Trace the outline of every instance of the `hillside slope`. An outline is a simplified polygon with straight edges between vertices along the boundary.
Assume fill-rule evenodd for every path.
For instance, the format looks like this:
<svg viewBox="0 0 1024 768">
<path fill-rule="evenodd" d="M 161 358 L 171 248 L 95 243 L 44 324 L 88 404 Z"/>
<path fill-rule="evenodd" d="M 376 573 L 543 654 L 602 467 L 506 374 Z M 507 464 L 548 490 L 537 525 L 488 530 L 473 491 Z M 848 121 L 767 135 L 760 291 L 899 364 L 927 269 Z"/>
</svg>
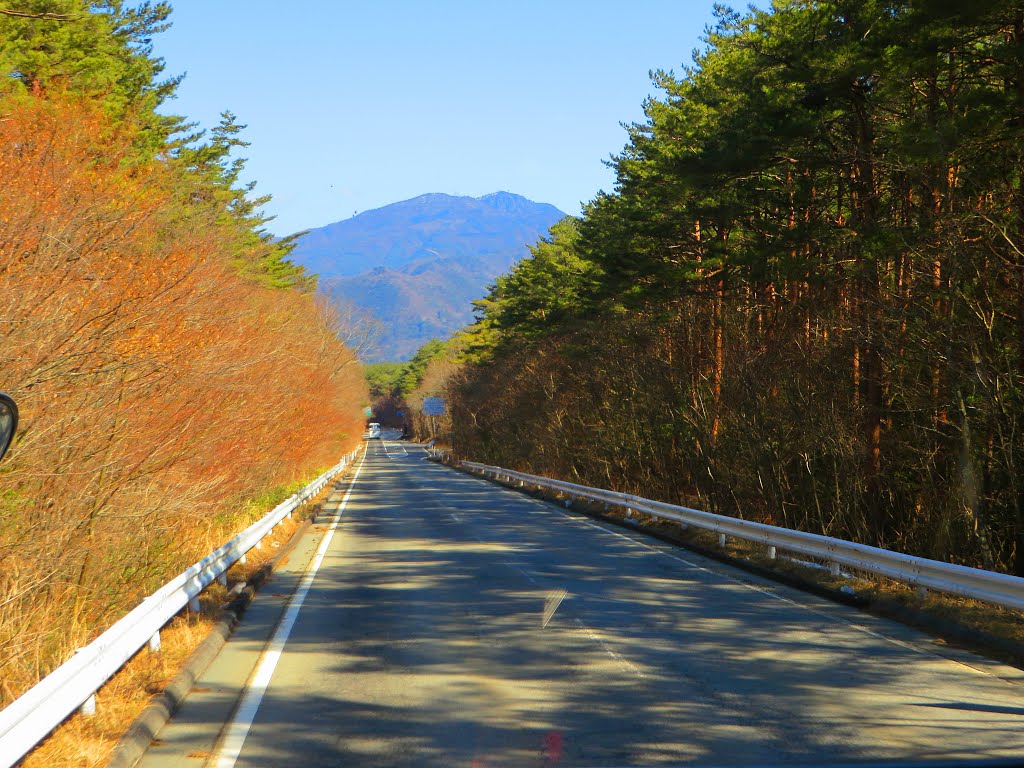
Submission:
<svg viewBox="0 0 1024 768">
<path fill-rule="evenodd" d="M 383 324 L 383 335 L 376 347 L 366 355 L 368 361 L 407 359 L 429 338 L 446 337 L 472 320 L 471 302 L 484 295 L 487 284 L 528 253 L 528 248 L 565 214 L 549 204 L 534 202 L 515 194 L 500 192 L 478 198 L 428 194 L 380 208 L 313 230 L 301 237 L 291 259 L 320 275 L 320 292 L 335 302 L 352 304 L 377 318 Z"/>
</svg>

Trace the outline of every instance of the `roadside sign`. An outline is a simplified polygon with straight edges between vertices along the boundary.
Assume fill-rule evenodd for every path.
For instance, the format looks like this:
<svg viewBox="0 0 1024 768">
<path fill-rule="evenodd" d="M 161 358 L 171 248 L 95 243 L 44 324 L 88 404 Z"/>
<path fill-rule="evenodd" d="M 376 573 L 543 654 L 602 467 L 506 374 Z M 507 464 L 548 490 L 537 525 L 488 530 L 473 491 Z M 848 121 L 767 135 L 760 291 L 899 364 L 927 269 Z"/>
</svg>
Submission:
<svg viewBox="0 0 1024 768">
<path fill-rule="evenodd" d="M 363 412 L 365 417 L 369 418 L 373 416 L 373 411 L 371 407 L 364 407 Z"/>
<path fill-rule="evenodd" d="M 436 397 L 425 397 L 423 400 L 423 411 L 424 415 L 437 416 L 441 416 L 446 414 L 446 403 L 444 398 Z"/>
</svg>

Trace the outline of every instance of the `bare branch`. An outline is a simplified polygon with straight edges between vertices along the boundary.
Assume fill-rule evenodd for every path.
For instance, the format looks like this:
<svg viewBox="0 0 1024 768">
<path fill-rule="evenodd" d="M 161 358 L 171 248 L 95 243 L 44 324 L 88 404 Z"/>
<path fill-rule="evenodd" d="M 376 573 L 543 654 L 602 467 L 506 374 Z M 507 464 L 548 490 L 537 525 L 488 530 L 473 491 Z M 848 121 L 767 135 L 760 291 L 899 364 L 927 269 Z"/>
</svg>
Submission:
<svg viewBox="0 0 1024 768">
<path fill-rule="evenodd" d="M 0 15 L 21 18 L 25 18 L 42 20 L 65 21 L 73 20 L 80 17 L 78 14 L 41 13 L 33 13 L 4 9 L 0 9 Z"/>
</svg>

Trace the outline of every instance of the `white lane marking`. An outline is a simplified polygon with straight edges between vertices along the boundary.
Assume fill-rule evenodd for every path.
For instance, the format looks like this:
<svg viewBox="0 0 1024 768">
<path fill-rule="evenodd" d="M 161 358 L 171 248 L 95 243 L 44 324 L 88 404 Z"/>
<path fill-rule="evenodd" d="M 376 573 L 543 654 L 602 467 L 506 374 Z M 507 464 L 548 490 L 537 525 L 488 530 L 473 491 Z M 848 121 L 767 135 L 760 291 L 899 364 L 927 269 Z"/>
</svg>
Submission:
<svg viewBox="0 0 1024 768">
<path fill-rule="evenodd" d="M 365 451 L 332 522 L 298 588 L 290 600 L 284 615 L 259 662 L 255 673 L 232 720 L 215 753 L 214 768 L 233 768 L 239 756 L 243 746 L 301 608 L 319 568 L 324 560 L 328 548 L 356 482 L 366 456 Z"/>
<path fill-rule="evenodd" d="M 580 620 L 579 618 L 573 617 L 572 622 L 594 642 L 611 658 L 623 668 L 638 677 L 644 679 L 648 677 L 639 666 L 612 649 L 606 641 L 593 629 Z"/>
<path fill-rule="evenodd" d="M 392 448 L 394 452 L 389 452 L 388 446 L 388 442 L 382 439 L 382 444 L 385 455 L 390 459 L 398 458 L 408 456 L 408 452 L 402 444 L 392 444 Z M 403 453 L 396 453 L 400 449 Z"/>
<path fill-rule="evenodd" d="M 542 618 L 542 628 L 546 628 L 552 617 L 567 595 L 567 590 L 563 588 L 550 591 L 545 599 L 545 603 Z"/>
<path fill-rule="evenodd" d="M 595 643 L 611 658 L 625 670 L 641 678 L 648 678 L 640 667 L 610 647 L 608 643 L 594 630 L 577 617 L 573 616 L 571 620 L 576 627 Z M 553 615 L 568 594 L 567 590 L 560 589 L 549 592 L 546 598 L 544 610 L 542 614 L 542 628 L 546 628 Z M 528 570 L 519 564 L 508 560 L 502 560 L 501 564 L 519 573 L 533 585 L 541 585 Z M 486 542 L 470 530 L 470 535 L 482 544 Z M 460 518 L 450 511 L 449 516 L 458 522 L 462 522 Z"/>
<path fill-rule="evenodd" d="M 869 635 L 923 655 L 931 655 L 941 658 L 947 658 L 933 652 L 915 646 L 907 642 L 881 634 L 851 620 L 840 617 L 777 593 L 772 588 L 763 586 L 731 576 L 721 571 L 712 569 L 655 546 L 646 544 L 630 536 L 604 527 L 593 522 L 573 517 L 556 508 L 554 509 L 567 519 L 611 534 L 631 542 L 636 546 L 686 564 L 696 569 L 747 588 L 832 621 L 838 621 Z"/>
<path fill-rule="evenodd" d="M 640 548 L 683 563 L 707 574 L 718 577 L 806 611 L 835 623 L 842 623 L 853 629 L 883 641 L 916 653 L 960 665 L 974 672 L 1000 681 L 1018 688 L 1020 684 L 1016 679 L 1009 679 L 993 671 L 977 666 L 968 659 L 956 658 L 877 632 L 852 620 L 777 593 L 770 587 L 763 586 L 734 577 L 722 571 L 706 567 L 658 546 L 648 544 L 634 537 L 576 515 L 568 514 L 554 502 L 542 501 L 529 497 L 522 490 L 499 484 L 498 490 L 513 494 L 542 510 L 549 515 L 553 512 L 566 521 L 588 526 L 625 540 Z M 467 477 L 482 478 L 471 474 Z"/>
<path fill-rule="evenodd" d="M 842 623 L 855 630 L 918 654 L 958 664 L 974 672 L 993 678 L 1011 686 L 1018 687 L 1019 683 L 1014 680 L 1010 680 L 992 671 L 976 666 L 968 660 L 944 655 L 931 650 L 875 631 L 852 620 L 821 609 L 777 593 L 770 587 L 762 586 L 731 576 L 723 572 L 706 567 L 659 547 L 647 544 L 628 535 L 605 527 L 594 522 L 570 515 L 556 506 L 542 502 L 537 502 L 548 511 L 555 511 L 566 520 L 576 522 L 611 534 L 631 542 L 637 546 L 683 563 L 711 575 L 716 576 L 809 612 L 832 622 Z"/>
</svg>

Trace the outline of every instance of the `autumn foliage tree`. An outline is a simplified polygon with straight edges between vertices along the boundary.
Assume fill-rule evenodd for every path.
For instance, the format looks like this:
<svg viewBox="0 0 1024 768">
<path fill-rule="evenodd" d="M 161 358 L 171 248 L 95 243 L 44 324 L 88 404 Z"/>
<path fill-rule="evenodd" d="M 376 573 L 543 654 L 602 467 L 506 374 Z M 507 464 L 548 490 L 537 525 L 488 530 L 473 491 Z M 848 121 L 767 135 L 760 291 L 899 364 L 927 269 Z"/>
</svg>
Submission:
<svg viewBox="0 0 1024 768">
<path fill-rule="evenodd" d="M 170 4 L 116 0 L 36 0 L 0 10 L 0 296 L 0 387 L 15 396 L 21 413 L 20 433 L 0 469 L 0 707 L 160 585 L 266 510 L 251 501 L 325 469 L 359 441 L 365 387 L 355 355 L 338 340 L 349 334 L 341 318 L 313 298 L 315 278 L 287 259 L 292 241 L 270 236 L 253 184 L 242 184 L 242 126 L 229 111 L 209 134 L 180 118 L 157 112 L 179 83 L 153 54 L 152 38 L 169 25 Z"/>
<path fill-rule="evenodd" d="M 22 416 L 19 436 L 0 471 L 0 701 L 7 701 L 164 581 L 249 521 L 245 500 L 334 464 L 360 437 L 364 385 L 356 357 L 340 343 L 338 321 L 308 290 L 309 280 L 284 279 L 302 271 L 282 260 L 273 243 L 253 230 L 252 219 L 231 210 L 225 185 L 195 172 L 172 146 L 150 156 L 138 149 L 151 124 L 148 115 L 112 117 L 104 102 L 51 90 L 45 94 L 13 94 L 0 101 L 0 385 L 17 399 Z"/>
</svg>

